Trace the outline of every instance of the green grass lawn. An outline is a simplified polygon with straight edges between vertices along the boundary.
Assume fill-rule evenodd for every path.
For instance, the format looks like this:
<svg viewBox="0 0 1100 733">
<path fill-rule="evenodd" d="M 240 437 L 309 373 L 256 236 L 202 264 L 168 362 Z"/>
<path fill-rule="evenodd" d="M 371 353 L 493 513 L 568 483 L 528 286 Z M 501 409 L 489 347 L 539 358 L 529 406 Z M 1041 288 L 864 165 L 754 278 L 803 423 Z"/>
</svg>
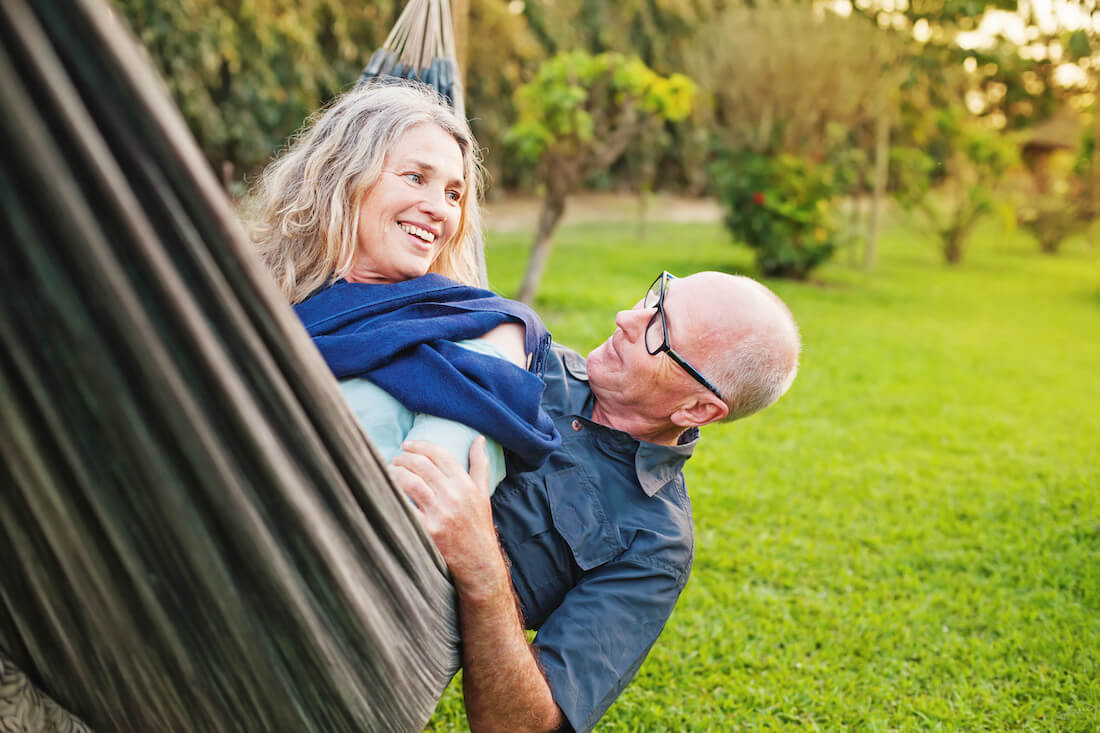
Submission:
<svg viewBox="0 0 1100 733">
<path fill-rule="evenodd" d="M 979 233 L 962 267 L 946 268 L 930 240 L 898 229 L 888 233 L 877 272 L 868 275 L 837 262 L 819 271 L 815 283 L 767 282 L 793 308 L 805 339 L 801 372 L 791 392 L 767 412 L 733 424 L 709 428 L 687 471 L 697 530 L 696 560 L 691 580 L 662 636 L 638 676 L 598 727 L 604 731 L 801 730 L 1100 731 L 1100 253 L 1078 242 L 1056 257 L 1042 256 L 1024 236 L 989 227 Z M 653 224 L 640 242 L 633 224 L 584 224 L 560 231 L 537 305 L 556 339 L 586 353 L 608 335 L 616 309 L 633 304 L 661 268 L 681 275 L 705 268 L 752 274 L 751 253 L 732 244 L 719 224 Z M 494 288 L 512 294 L 524 267 L 529 234 L 490 234 L 488 256 Z M 432 730 L 463 730 L 465 723 L 457 682 L 438 707 Z"/>
</svg>

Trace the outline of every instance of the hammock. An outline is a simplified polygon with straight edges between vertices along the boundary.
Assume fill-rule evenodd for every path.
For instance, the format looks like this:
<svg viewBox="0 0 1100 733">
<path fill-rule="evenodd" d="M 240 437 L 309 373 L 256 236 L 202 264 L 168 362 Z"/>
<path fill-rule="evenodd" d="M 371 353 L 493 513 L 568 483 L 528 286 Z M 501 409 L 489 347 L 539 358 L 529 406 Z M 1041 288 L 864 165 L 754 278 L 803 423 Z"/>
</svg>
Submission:
<svg viewBox="0 0 1100 733">
<path fill-rule="evenodd" d="M 250 250 L 233 211 L 149 65 L 102 0 L 5 0 L 0 5 L 0 229 L 5 255 L 0 274 L 0 529 L 5 541 L 0 573 L 0 651 L 59 703 L 99 731 L 407 731 L 422 729 L 458 663 L 452 588 L 442 561 L 389 481 L 312 344 Z M 0 659 L 0 730 L 22 730 L 27 721 L 4 720 L 4 697 L 21 679 Z"/>
</svg>

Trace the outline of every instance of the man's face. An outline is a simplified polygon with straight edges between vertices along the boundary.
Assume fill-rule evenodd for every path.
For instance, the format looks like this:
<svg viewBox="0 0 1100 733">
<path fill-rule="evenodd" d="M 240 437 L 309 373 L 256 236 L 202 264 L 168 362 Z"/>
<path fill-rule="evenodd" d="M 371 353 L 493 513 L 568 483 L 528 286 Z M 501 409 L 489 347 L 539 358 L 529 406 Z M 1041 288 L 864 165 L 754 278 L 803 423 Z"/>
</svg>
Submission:
<svg viewBox="0 0 1100 733">
<path fill-rule="evenodd" d="M 655 312 L 654 308 L 644 308 L 640 300 L 629 310 L 620 311 L 615 320 L 616 328 L 610 337 L 588 355 L 587 366 L 590 383 L 597 400 L 606 407 L 642 416 L 669 416 L 676 403 L 693 390 L 706 390 L 665 354 L 650 355 L 645 347 L 644 333 Z M 705 293 L 693 287 L 690 277 L 671 281 L 668 285 L 664 305 L 670 345 L 698 369 L 705 361 L 707 340 L 717 328 L 706 306 Z"/>
</svg>

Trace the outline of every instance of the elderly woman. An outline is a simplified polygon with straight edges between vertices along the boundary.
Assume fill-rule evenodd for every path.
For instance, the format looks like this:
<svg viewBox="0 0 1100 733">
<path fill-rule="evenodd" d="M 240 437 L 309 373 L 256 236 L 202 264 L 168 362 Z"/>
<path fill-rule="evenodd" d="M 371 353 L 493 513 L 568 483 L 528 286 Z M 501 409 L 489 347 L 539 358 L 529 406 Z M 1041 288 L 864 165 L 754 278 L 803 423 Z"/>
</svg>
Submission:
<svg viewBox="0 0 1100 733">
<path fill-rule="evenodd" d="M 549 347 L 549 335 L 535 314 L 525 306 L 476 288 L 472 252 L 478 229 L 479 164 L 469 127 L 425 87 L 387 84 L 356 89 L 333 101 L 265 172 L 251 204 L 252 236 L 260 253 L 331 368 L 361 423 L 387 461 L 399 452 L 404 439 L 426 440 L 445 447 L 464 464 L 477 434 L 489 436 L 490 486 L 504 476 L 503 444 L 524 465 L 538 465 L 560 440 L 549 417 L 538 407 L 543 385 L 538 376 Z"/>
</svg>

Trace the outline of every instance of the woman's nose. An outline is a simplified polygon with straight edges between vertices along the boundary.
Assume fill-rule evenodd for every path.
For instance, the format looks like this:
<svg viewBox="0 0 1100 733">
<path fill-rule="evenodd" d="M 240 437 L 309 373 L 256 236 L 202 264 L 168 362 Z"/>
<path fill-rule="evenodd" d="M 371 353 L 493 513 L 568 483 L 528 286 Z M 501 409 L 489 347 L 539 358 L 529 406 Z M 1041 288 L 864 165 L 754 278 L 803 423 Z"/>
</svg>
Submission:
<svg viewBox="0 0 1100 733">
<path fill-rule="evenodd" d="M 420 204 L 420 207 L 423 212 L 439 222 L 447 217 L 447 202 L 446 200 L 447 192 L 441 189 L 437 190 L 433 187 L 428 187 Z"/>
</svg>

